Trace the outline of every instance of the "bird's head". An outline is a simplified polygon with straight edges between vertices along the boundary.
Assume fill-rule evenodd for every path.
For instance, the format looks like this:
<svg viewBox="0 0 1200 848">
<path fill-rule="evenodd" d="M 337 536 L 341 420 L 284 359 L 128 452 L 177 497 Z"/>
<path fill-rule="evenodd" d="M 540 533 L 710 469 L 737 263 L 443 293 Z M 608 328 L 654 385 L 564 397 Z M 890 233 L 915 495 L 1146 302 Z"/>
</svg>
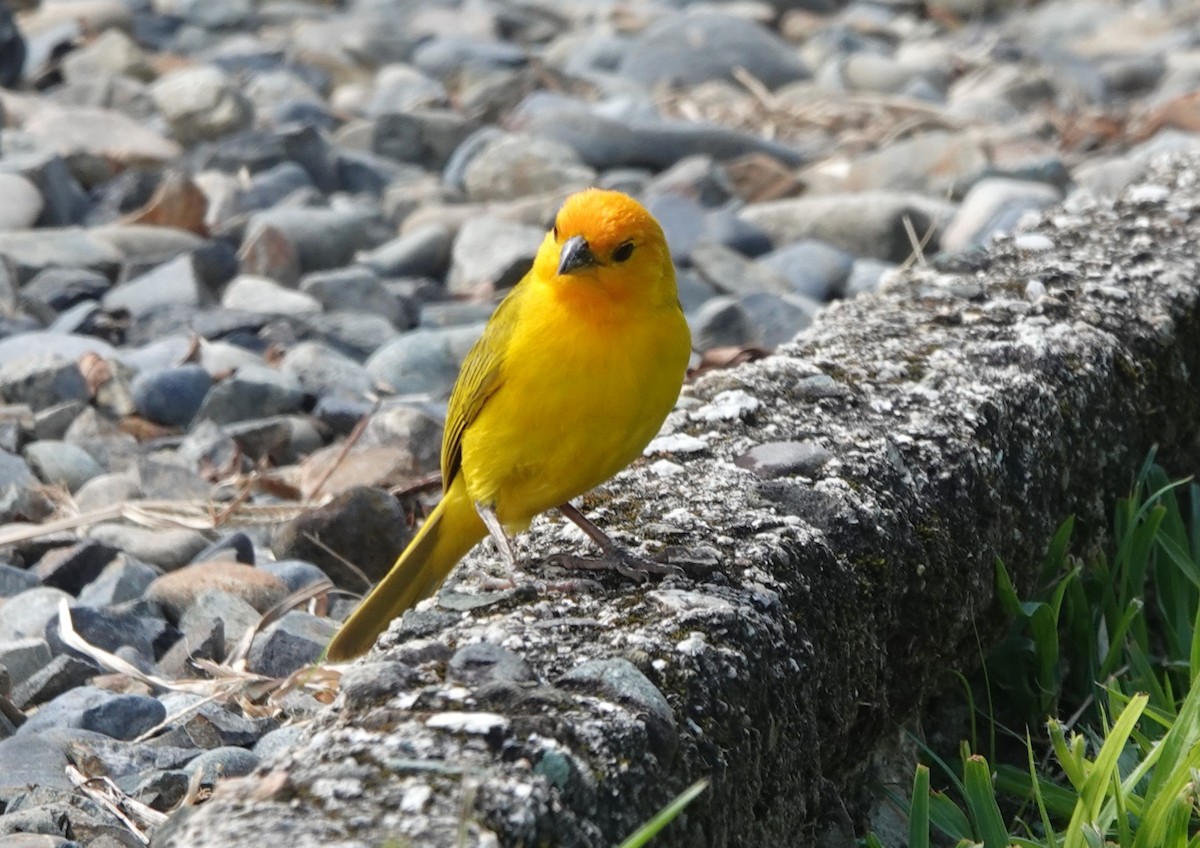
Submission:
<svg viewBox="0 0 1200 848">
<path fill-rule="evenodd" d="M 540 278 L 553 280 L 558 284 L 598 287 L 618 299 L 649 300 L 657 302 L 675 302 L 677 297 L 674 269 L 662 229 L 656 220 L 639 202 L 620 192 L 597 189 L 589 189 L 569 196 L 557 214 L 555 223 L 540 247 L 534 268 Z"/>
</svg>

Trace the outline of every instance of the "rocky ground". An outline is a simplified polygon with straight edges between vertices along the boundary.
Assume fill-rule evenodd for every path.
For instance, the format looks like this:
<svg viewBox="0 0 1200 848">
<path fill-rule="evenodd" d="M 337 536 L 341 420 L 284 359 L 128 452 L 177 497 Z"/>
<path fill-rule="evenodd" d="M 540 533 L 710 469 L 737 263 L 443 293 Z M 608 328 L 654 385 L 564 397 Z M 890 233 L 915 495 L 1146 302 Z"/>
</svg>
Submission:
<svg viewBox="0 0 1200 848">
<path fill-rule="evenodd" d="M 916 262 L 962 270 L 997 233 L 1016 230 L 1020 250 L 1047 250 L 1044 236 L 1020 233 L 1022 218 L 1061 203 L 1072 209 L 1122 192 L 1158 153 L 1200 148 L 1200 7 L 1172 2 L 913 2 L 555 3 L 251 0 L 53 0 L 11 4 L 0 31 L 0 339 L 0 834 L 38 834 L 14 845 L 139 845 L 170 810 L 203 797 L 218 777 L 244 774 L 297 736 L 299 724 L 334 697 L 334 675 L 303 673 L 362 591 L 405 545 L 414 504 L 436 470 L 442 405 L 462 358 L 500 294 L 522 276 L 561 197 L 588 184 L 619 188 L 643 198 L 668 231 L 701 370 L 758 357 L 804 328 L 825 302 L 872 292 L 899 266 Z M 801 469 L 820 457 L 773 458 Z"/>
</svg>

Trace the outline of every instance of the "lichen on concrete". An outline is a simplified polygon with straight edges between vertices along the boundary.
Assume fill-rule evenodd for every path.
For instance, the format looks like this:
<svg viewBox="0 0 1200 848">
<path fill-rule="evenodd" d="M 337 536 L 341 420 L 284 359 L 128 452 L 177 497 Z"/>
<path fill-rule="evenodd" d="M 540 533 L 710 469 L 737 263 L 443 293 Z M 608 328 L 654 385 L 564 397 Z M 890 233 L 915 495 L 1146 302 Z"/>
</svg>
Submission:
<svg viewBox="0 0 1200 848">
<path fill-rule="evenodd" d="M 622 538 L 678 562 L 680 574 L 641 586 L 601 573 L 566 593 L 555 583 L 578 578 L 545 561 L 555 553 L 578 553 L 585 542 L 555 518 L 539 519 L 520 547 L 534 562 L 516 590 L 496 590 L 500 561 L 483 545 L 455 573 L 438 609 L 429 604 L 396 622 L 370 658 L 395 686 L 371 686 L 366 668 L 304 740 L 254 777 L 226 783 L 209 803 L 174 818 L 155 839 L 162 846 L 358 846 L 612 846 L 697 777 L 713 785 L 655 844 L 667 846 L 801 845 L 820 833 L 845 835 L 858 823 L 872 755 L 958 669 L 969 667 L 1003 626 L 993 600 L 994 561 L 1000 557 L 1027 588 L 1054 528 L 1075 513 L 1084 537 L 1103 531 L 1106 506 L 1123 493 L 1151 444 L 1177 469 L 1195 462 L 1200 403 L 1200 293 L 1197 162 L 1162 163 L 1149 179 L 1167 191 L 1136 188 L 1115 204 L 1051 211 L 1033 228 L 1054 245 L 1048 250 L 1022 249 L 1021 239 L 1002 240 L 969 268 L 917 264 L 873 297 L 839 303 L 772 358 L 702 377 L 687 389 L 650 457 L 583 501 L 591 516 Z M 734 462 L 757 444 L 801 442 L 824 449 L 812 475 L 761 475 Z"/>
</svg>

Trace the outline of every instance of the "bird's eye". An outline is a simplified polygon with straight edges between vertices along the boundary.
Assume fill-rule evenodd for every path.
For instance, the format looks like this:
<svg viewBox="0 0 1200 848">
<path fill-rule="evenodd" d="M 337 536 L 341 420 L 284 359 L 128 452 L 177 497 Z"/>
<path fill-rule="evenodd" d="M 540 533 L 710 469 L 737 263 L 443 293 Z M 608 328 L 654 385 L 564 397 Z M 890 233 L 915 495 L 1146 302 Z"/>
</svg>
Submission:
<svg viewBox="0 0 1200 848">
<path fill-rule="evenodd" d="M 612 260 L 619 263 L 629 259 L 633 254 L 635 246 L 633 242 L 627 241 L 618 246 L 612 253 Z"/>
</svg>

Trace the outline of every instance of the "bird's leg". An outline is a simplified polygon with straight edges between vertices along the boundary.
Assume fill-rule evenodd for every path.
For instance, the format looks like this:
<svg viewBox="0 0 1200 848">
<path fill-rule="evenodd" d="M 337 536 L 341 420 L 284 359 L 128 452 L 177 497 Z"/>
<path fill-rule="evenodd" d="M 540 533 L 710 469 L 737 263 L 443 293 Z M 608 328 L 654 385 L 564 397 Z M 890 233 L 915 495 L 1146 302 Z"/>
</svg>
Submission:
<svg viewBox="0 0 1200 848">
<path fill-rule="evenodd" d="M 492 507 L 476 501 L 475 508 L 494 542 L 510 568 L 516 571 L 517 565 L 517 560 L 511 543 L 495 511 Z"/>
<path fill-rule="evenodd" d="M 651 575 L 666 575 L 680 573 L 675 567 L 658 563 L 638 557 L 615 542 L 602 530 L 568 501 L 558 507 L 559 512 L 575 524 L 600 547 L 603 556 L 599 559 L 595 559 L 565 555 L 555 558 L 558 563 L 570 568 L 603 569 L 612 569 L 630 579 L 643 583 Z"/>
</svg>

